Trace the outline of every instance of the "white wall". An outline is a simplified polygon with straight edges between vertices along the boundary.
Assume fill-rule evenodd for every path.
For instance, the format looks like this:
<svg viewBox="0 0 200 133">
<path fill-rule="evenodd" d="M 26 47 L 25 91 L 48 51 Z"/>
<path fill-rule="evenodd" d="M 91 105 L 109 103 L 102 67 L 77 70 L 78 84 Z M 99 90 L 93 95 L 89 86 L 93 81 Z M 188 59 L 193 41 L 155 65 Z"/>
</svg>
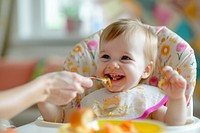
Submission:
<svg viewBox="0 0 200 133">
<path fill-rule="evenodd" d="M 40 59 L 47 58 L 53 56 L 59 56 L 65 58 L 67 54 L 74 46 L 76 44 L 80 41 L 77 39 L 78 40 L 71 41 L 53 40 L 48 40 L 38 41 L 34 40 L 20 42 L 22 43 L 20 44 L 11 43 L 11 47 L 9 49 L 7 57 L 10 58 L 18 59 L 31 58 L 42 58 Z M 18 43 L 20 43 L 19 41 Z"/>
<path fill-rule="evenodd" d="M 39 1 L 25 0 L 26 1 L 22 0 L 24 2 L 31 2 L 31 8 L 37 9 L 36 12 L 34 11 L 33 16 L 29 15 L 24 15 L 29 13 L 28 11 L 26 12 L 22 12 L 22 14 L 17 14 L 20 10 L 19 3 L 15 2 L 16 6 L 15 6 L 11 30 L 10 42 L 10 46 L 7 53 L 7 57 L 10 58 L 18 59 L 31 58 L 47 58 L 53 56 L 60 56 L 65 58 L 66 54 L 72 49 L 74 45 L 78 43 L 82 38 L 76 34 L 72 35 L 65 35 L 59 36 L 55 31 L 53 35 L 49 37 L 46 33 L 45 36 L 40 34 L 36 32 L 32 33 L 34 35 L 26 38 L 21 37 L 21 31 L 29 29 L 28 28 L 27 23 L 21 23 L 25 21 L 31 20 L 30 25 L 34 21 L 42 15 L 40 13 L 39 15 L 40 6 L 37 5 Z M 30 29 L 37 30 L 41 28 L 35 24 L 37 24 L 38 23 L 36 23 L 30 27 L 32 28 Z M 28 33 L 23 31 L 23 35 L 28 35 Z M 29 16 L 30 17 L 32 18 L 29 20 Z M 32 11 L 33 12 L 31 9 L 30 12 Z"/>
</svg>

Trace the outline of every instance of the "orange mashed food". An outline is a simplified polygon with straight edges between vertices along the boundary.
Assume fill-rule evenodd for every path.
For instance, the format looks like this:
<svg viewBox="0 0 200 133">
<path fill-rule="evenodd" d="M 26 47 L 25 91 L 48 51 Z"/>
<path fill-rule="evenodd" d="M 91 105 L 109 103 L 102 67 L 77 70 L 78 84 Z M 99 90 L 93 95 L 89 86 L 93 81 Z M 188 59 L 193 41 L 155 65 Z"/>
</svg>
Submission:
<svg viewBox="0 0 200 133">
<path fill-rule="evenodd" d="M 93 120 L 94 114 L 92 109 L 88 108 L 80 108 L 82 109 L 78 109 L 71 114 L 68 120 L 70 124 L 67 126 L 61 126 L 59 130 L 59 133 L 139 133 L 134 126 L 130 121 L 122 121 L 122 123 L 118 125 L 117 125 L 110 123 L 109 122 L 104 125 L 99 127 L 99 129 L 95 129 L 87 125 Z"/>
</svg>

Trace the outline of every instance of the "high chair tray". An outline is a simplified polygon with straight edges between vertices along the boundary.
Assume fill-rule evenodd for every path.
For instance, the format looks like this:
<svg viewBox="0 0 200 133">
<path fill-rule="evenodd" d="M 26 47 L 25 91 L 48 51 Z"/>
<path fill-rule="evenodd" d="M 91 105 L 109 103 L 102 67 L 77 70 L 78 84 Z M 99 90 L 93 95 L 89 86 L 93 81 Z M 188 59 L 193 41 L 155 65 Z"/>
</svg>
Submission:
<svg viewBox="0 0 200 133">
<path fill-rule="evenodd" d="M 156 133 L 199 133 L 200 131 L 200 121 L 198 118 L 194 117 L 190 118 L 188 118 L 188 122 L 186 125 L 182 126 L 166 126 L 160 122 L 149 120 L 133 121 L 133 124 L 137 127 L 140 132 L 141 129 L 141 133 L 153 133 L 154 130 L 155 132 Z M 46 132 L 51 133 L 59 133 L 59 128 L 62 126 L 67 126 L 70 124 L 64 123 L 55 123 L 43 121 L 42 117 L 39 117 L 37 120 L 31 123 L 27 124 L 17 128 L 17 131 L 20 133 L 42 133 Z M 97 126 L 97 123 L 94 122 L 89 125 L 91 126 Z M 101 121 L 100 123 L 102 124 L 108 121 L 109 120 L 99 120 Z M 115 123 L 119 123 L 121 121 L 112 121 Z M 147 130 L 148 128 L 149 130 Z M 150 132 L 148 131 L 152 131 Z"/>
</svg>

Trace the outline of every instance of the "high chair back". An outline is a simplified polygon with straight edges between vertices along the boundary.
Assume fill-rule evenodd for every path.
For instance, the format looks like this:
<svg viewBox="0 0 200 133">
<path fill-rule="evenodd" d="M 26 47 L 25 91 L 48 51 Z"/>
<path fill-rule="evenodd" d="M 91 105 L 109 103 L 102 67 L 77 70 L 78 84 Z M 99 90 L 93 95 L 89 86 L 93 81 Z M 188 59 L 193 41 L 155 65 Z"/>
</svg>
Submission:
<svg viewBox="0 0 200 133">
<path fill-rule="evenodd" d="M 156 34 L 157 34 L 158 38 L 158 55 L 157 62 L 155 68 L 155 70 L 149 78 L 144 81 L 145 84 L 153 85 L 154 86 L 158 86 L 158 82 L 162 77 L 161 70 L 164 66 L 168 65 L 172 67 L 180 73 L 187 81 L 187 89 L 185 94 L 188 104 L 188 116 L 193 116 L 193 107 L 192 96 L 194 91 L 196 80 L 196 62 L 194 52 L 190 45 L 179 36 L 177 34 L 165 27 L 159 27 L 149 26 L 149 29 Z M 96 61 L 97 57 L 98 59 L 99 43 L 100 35 L 102 32 L 102 30 L 98 32 L 85 39 L 76 45 L 75 46 L 71 52 L 69 52 L 64 64 L 64 69 L 68 71 L 75 72 L 85 76 L 95 76 L 97 62 Z M 95 84 L 97 85 L 87 91 L 84 95 L 86 95 L 91 92 L 98 88 L 100 88 L 99 84 Z M 79 95 L 75 100 L 77 103 L 83 95 L 81 96 Z"/>
</svg>

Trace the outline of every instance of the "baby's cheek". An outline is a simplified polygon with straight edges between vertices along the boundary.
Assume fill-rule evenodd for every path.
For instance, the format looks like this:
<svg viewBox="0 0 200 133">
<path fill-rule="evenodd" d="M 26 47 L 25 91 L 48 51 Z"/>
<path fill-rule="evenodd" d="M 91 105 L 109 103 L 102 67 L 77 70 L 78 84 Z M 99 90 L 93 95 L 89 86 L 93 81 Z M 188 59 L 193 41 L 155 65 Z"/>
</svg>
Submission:
<svg viewBox="0 0 200 133">
<path fill-rule="evenodd" d="M 103 77 L 100 75 L 102 75 L 100 71 L 97 70 L 96 73 L 96 77 Z"/>
<path fill-rule="evenodd" d="M 100 63 L 97 65 L 97 67 L 96 76 L 99 77 L 103 77 L 104 75 L 105 66 Z"/>
<path fill-rule="evenodd" d="M 102 77 L 102 70 L 98 67 L 97 66 L 96 77 Z"/>
</svg>

